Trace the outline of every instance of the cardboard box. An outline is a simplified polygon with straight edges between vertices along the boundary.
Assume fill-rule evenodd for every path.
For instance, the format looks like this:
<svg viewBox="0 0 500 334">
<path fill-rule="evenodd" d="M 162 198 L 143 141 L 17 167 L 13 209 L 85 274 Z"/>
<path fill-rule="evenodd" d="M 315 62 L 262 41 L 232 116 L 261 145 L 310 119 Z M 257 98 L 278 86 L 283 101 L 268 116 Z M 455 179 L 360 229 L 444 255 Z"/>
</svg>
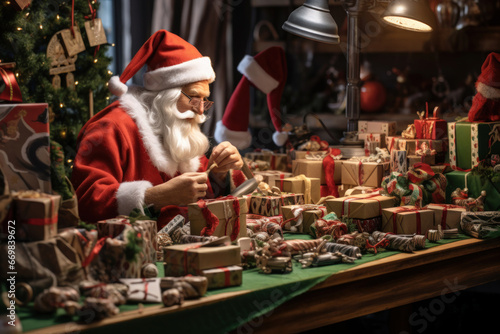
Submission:
<svg viewBox="0 0 500 334">
<path fill-rule="evenodd" d="M 282 190 L 283 192 L 299 194 L 303 194 L 304 200 L 304 204 L 315 204 L 321 199 L 320 178 L 313 178 L 299 175 L 294 177 L 293 177 L 282 180 L 276 181 L 276 185 L 281 184 L 283 189 Z"/>
<path fill-rule="evenodd" d="M 311 234 L 310 226 L 318 219 L 319 219 L 326 215 L 327 211 L 326 206 L 322 205 L 309 205 L 291 205 L 282 207 L 282 211 L 283 221 L 286 222 L 283 227 L 285 231 L 292 231 L 291 226 L 296 226 L 297 228 L 293 232 L 308 234 Z"/>
<path fill-rule="evenodd" d="M 420 209 L 414 206 L 400 206 L 402 207 L 384 208 L 382 211 L 382 225 L 381 232 L 391 232 L 397 234 L 420 234 L 424 235 L 430 229 L 434 229 L 434 211 L 425 209 Z"/>
<path fill-rule="evenodd" d="M 377 192 L 368 194 L 363 194 L 326 200 L 325 204 L 327 208 L 327 212 L 333 212 L 340 218 L 345 215 L 350 218 L 365 219 L 369 219 L 381 215 L 383 209 L 385 208 L 394 207 L 397 202 L 396 196 L 382 196 Z"/>
<path fill-rule="evenodd" d="M 408 166 L 411 167 L 417 163 L 424 163 L 430 165 L 434 165 L 435 163 L 435 155 L 417 156 L 419 155 L 412 155 L 408 156 Z"/>
<path fill-rule="evenodd" d="M 298 194 L 294 193 L 283 193 L 280 195 L 265 196 L 260 194 L 251 194 L 250 200 L 249 213 L 270 217 L 273 216 L 277 216 L 282 214 L 281 207 L 285 205 L 289 205 L 304 204 L 304 196 L 302 193 Z"/>
<path fill-rule="evenodd" d="M 354 160 L 347 160 L 342 162 L 342 174 L 341 176 L 342 184 L 355 185 L 374 187 L 380 187 L 382 179 L 390 173 L 390 162 L 383 162 L 379 163 L 373 162 L 362 162 Z"/>
<path fill-rule="evenodd" d="M 396 121 L 376 121 L 358 120 L 358 134 L 369 133 L 383 133 L 387 136 L 396 135 Z"/>
<path fill-rule="evenodd" d="M 232 235 L 234 229 L 237 229 L 239 223 L 239 230 L 237 233 L 237 238 L 244 237 L 246 236 L 246 213 L 248 212 L 248 208 L 246 198 L 242 197 L 236 198 L 226 198 L 211 200 L 205 200 L 207 210 L 214 216 L 214 224 L 216 224 L 215 230 L 210 235 L 219 237 Z M 192 203 L 188 205 L 188 216 L 190 223 L 191 235 L 201 235 L 203 229 L 207 226 L 207 222 L 203 213 L 203 209 L 196 203 Z M 237 211 L 234 205 L 234 201 L 238 201 L 239 213 Z"/>
<path fill-rule="evenodd" d="M 362 140 L 366 142 L 376 142 L 380 143 L 379 147 L 382 148 L 386 148 L 386 134 L 384 133 L 359 133 L 358 136 L 358 140 Z"/>
<path fill-rule="evenodd" d="M 268 185 L 272 186 L 276 185 L 277 186 L 282 190 L 282 186 L 280 183 L 279 187 L 276 183 L 277 180 L 282 180 L 284 179 L 292 176 L 292 172 L 286 172 L 270 170 L 268 171 L 258 171 L 254 172 L 254 175 L 261 175 L 263 178 L 263 182 L 267 183 Z"/>
<path fill-rule="evenodd" d="M 22 240 L 33 241 L 47 240 L 56 236 L 58 227 L 58 212 L 61 202 L 61 196 L 42 193 L 31 191 L 22 191 L 13 194 L 14 217 L 16 224 L 16 239 L 20 241 Z"/>
<path fill-rule="evenodd" d="M 242 275 L 243 269 L 239 266 L 230 266 L 226 267 L 222 267 L 202 270 L 201 275 L 206 277 L 208 282 L 208 289 L 215 289 L 228 287 L 233 286 L 238 286 L 242 284 Z"/>
<path fill-rule="evenodd" d="M 460 224 L 461 213 L 466 211 L 465 207 L 460 207 L 455 205 L 447 204 L 431 204 L 426 205 L 426 209 L 432 210 L 434 213 L 434 217 L 435 227 L 440 224 L 443 230 L 447 229 L 451 229 L 458 228 Z"/>
<path fill-rule="evenodd" d="M 390 164 L 390 168 L 391 172 L 407 173 L 408 169 L 408 165 L 407 154 L 405 150 L 397 150 L 395 149 L 390 152 L 391 157 Z"/>
<path fill-rule="evenodd" d="M 322 185 L 326 184 L 325 173 L 323 166 L 323 160 L 301 159 L 296 160 L 292 161 L 292 173 L 294 176 L 303 174 L 308 177 L 315 178 L 319 178 Z M 335 184 L 341 184 L 342 160 L 334 160 L 334 168 L 333 177 Z"/>
<path fill-rule="evenodd" d="M 164 257 L 165 265 L 171 265 L 179 267 L 182 267 L 185 273 L 198 273 L 200 270 L 237 265 L 241 264 L 240 246 L 234 245 L 212 246 L 207 246 L 201 243 L 192 243 L 190 244 L 181 244 L 169 246 L 164 249 Z"/>
<path fill-rule="evenodd" d="M 52 194 L 50 166 L 50 146 L 48 112 L 48 106 L 45 102 L 44 103 L 0 104 L 0 166 L 9 185 L 10 190 L 14 191 L 29 190 L 37 190 L 43 193 Z"/>
<path fill-rule="evenodd" d="M 500 154 L 500 141 L 495 139 L 500 131 L 500 122 L 486 122 L 482 123 L 478 122 L 473 123 L 465 122 L 449 122 L 448 126 L 449 152 L 449 162 L 453 169 L 459 168 L 464 169 L 470 169 L 477 165 L 482 160 L 491 154 Z"/>
</svg>

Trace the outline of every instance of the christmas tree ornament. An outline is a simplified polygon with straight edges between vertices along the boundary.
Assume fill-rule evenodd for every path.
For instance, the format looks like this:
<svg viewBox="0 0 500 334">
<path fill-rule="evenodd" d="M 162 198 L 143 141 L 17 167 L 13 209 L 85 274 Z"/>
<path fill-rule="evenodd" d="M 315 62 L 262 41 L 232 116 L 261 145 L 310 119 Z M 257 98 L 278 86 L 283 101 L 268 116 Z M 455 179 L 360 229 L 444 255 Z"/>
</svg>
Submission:
<svg viewBox="0 0 500 334">
<path fill-rule="evenodd" d="M 12 102 L 22 102 L 22 97 L 21 92 L 14 73 L 12 69 L 15 67 L 15 63 L 0 63 L 0 100 Z"/>
<path fill-rule="evenodd" d="M 69 29 L 65 29 L 60 31 L 59 33 L 62 40 L 62 45 L 64 48 L 66 54 L 70 57 L 74 56 L 83 51 L 85 51 L 85 45 L 82 38 L 80 30 L 78 26 L 73 26 Z"/>
<path fill-rule="evenodd" d="M 21 11 L 28 7 L 30 5 L 31 1 L 29 0 L 15 0 L 10 3 L 18 10 Z"/>
<path fill-rule="evenodd" d="M 94 18 L 94 19 L 84 22 L 86 32 L 90 47 L 101 45 L 107 43 L 107 39 L 105 33 L 105 31 L 103 27 L 102 20 L 98 18 Z"/>
<path fill-rule="evenodd" d="M 52 84 L 55 89 L 61 89 L 61 79 L 59 74 L 72 72 L 76 70 L 75 64 L 77 57 L 77 55 L 70 56 L 67 52 L 63 44 L 61 34 L 62 30 L 53 35 L 48 44 L 47 49 L 47 57 L 50 61 L 51 67 L 49 71 L 49 74 L 54 76 L 52 80 Z M 73 79 L 66 80 L 67 84 L 70 83 L 74 86 L 74 76 Z"/>
</svg>

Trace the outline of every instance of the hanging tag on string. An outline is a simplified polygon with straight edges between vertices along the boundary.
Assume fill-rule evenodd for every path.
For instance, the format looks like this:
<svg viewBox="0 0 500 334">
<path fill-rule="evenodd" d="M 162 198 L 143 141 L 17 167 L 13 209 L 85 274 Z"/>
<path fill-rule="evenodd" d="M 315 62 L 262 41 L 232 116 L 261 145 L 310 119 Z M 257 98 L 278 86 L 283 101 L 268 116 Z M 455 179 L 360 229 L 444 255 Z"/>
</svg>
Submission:
<svg viewBox="0 0 500 334">
<path fill-rule="evenodd" d="M 60 32 L 60 35 L 62 39 L 62 43 L 66 53 L 69 58 L 85 50 L 85 46 L 78 26 L 73 26 L 73 29 L 65 29 Z"/>
<path fill-rule="evenodd" d="M 91 13 L 90 17 L 85 17 L 89 20 L 84 22 L 86 32 L 90 47 L 92 47 L 108 43 L 107 40 L 101 19 L 96 18 L 97 12 L 92 6 L 90 0 L 88 0 L 88 4 L 90 9 L 90 13 Z"/>
</svg>

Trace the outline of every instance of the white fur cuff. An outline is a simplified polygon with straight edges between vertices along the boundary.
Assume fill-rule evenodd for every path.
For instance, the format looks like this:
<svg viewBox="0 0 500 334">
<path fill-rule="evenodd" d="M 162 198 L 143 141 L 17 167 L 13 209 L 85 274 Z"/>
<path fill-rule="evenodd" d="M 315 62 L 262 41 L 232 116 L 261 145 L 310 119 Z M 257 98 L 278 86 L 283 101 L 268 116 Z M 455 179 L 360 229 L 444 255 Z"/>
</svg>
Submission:
<svg viewBox="0 0 500 334">
<path fill-rule="evenodd" d="M 116 193 L 117 202 L 119 215 L 129 215 L 136 208 L 140 210 L 143 215 L 144 213 L 143 209 L 144 203 L 145 191 L 153 186 L 150 181 L 134 181 L 130 182 L 125 182 L 121 183 Z"/>
<path fill-rule="evenodd" d="M 284 146 L 288 139 L 288 133 L 286 132 L 279 132 L 277 131 L 273 133 L 273 140 L 277 146 Z"/>
<path fill-rule="evenodd" d="M 108 87 L 111 93 L 116 96 L 119 97 L 126 93 L 128 90 L 128 86 L 120 81 L 119 77 L 118 76 L 114 76 L 110 78 L 108 85 Z"/>
<path fill-rule="evenodd" d="M 241 150 L 247 148 L 251 145 L 252 141 L 252 137 L 250 131 L 236 131 L 228 129 L 222 122 L 223 121 L 218 121 L 215 128 L 214 137 L 219 144 L 224 141 L 228 141 L 232 144 L 237 148 Z"/>
</svg>

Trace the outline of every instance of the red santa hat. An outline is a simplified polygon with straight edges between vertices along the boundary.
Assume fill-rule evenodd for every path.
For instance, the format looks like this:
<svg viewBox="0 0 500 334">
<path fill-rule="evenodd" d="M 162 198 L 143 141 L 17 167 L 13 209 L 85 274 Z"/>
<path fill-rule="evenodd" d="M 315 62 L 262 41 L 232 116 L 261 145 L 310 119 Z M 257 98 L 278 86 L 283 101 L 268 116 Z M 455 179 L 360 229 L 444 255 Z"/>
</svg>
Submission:
<svg viewBox="0 0 500 334">
<path fill-rule="evenodd" d="M 145 65 L 147 65 L 147 72 L 143 75 L 144 83 L 144 87 L 149 90 L 156 91 L 177 87 L 181 87 L 187 84 L 204 80 L 208 80 L 211 84 L 215 79 L 215 74 L 211 64 L 210 58 L 202 56 L 195 47 L 178 36 L 165 30 L 159 30 L 153 34 L 139 50 L 120 76 L 114 76 L 110 79 L 109 88 L 112 94 L 119 96 L 125 94 L 128 90 L 126 83 L 131 78 Z"/>
<path fill-rule="evenodd" d="M 287 70 L 285 54 L 283 48 L 279 47 L 271 47 L 253 56 L 246 55 L 239 64 L 237 68 L 243 76 L 232 95 L 225 110 L 222 120 L 217 122 L 214 137 L 218 142 L 229 141 L 240 150 L 249 147 L 253 138 L 248 130 L 250 109 L 250 99 L 249 97 L 250 85 L 252 85 L 267 95 L 267 103 L 273 125 L 276 131 L 273 135 L 273 140 L 276 145 L 283 146 L 286 142 L 288 138 L 287 132 L 282 132 L 282 126 L 280 108 L 281 97 L 285 84 L 287 76 Z"/>
<path fill-rule="evenodd" d="M 476 82 L 476 88 L 477 92 L 473 99 L 471 108 L 468 114 L 468 118 L 470 122 L 477 121 L 496 121 L 500 120 L 500 102 L 497 100 L 500 99 L 500 53 L 491 52 L 487 57 L 482 66 L 481 73 Z"/>
</svg>

